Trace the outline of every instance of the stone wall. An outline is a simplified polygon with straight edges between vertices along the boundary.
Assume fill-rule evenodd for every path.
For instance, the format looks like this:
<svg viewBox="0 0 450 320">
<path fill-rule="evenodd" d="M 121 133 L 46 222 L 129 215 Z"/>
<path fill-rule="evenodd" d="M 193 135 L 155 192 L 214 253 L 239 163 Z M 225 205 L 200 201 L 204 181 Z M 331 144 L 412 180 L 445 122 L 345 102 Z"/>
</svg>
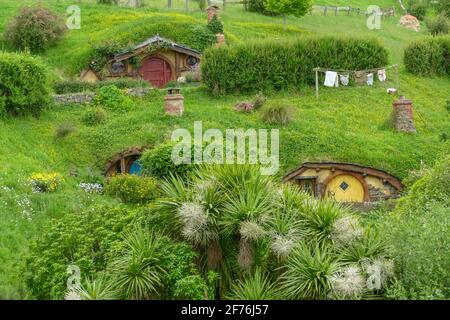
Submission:
<svg viewBox="0 0 450 320">
<path fill-rule="evenodd" d="M 65 105 L 70 104 L 86 104 L 92 102 L 96 94 L 92 92 L 82 92 L 80 93 L 73 93 L 67 94 L 53 95 L 54 102 L 57 104 L 61 104 Z M 128 89 L 125 89 L 125 93 L 130 96 L 141 97 L 145 96 L 150 90 L 150 88 L 132 88 Z"/>
</svg>

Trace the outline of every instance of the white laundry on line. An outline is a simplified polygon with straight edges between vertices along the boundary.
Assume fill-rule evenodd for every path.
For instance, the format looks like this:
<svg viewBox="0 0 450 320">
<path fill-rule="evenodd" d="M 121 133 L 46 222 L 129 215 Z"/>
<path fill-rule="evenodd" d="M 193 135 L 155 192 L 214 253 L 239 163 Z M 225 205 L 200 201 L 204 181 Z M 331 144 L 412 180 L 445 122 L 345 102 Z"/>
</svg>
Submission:
<svg viewBox="0 0 450 320">
<path fill-rule="evenodd" d="M 340 81 L 342 85 L 347 86 L 348 86 L 349 82 L 349 75 L 347 74 L 339 74 Z"/>
<path fill-rule="evenodd" d="M 374 85 L 373 84 L 374 79 L 373 75 L 374 77 L 373 73 L 369 73 L 368 75 L 367 73 L 367 84 L 370 86 Z"/>
<path fill-rule="evenodd" d="M 324 86 L 331 87 L 338 87 L 339 85 L 339 80 L 337 72 L 331 71 L 326 71 L 325 76 Z"/>
<path fill-rule="evenodd" d="M 378 78 L 380 82 L 382 82 L 386 81 L 386 71 L 385 69 L 382 69 L 378 70 Z"/>
</svg>

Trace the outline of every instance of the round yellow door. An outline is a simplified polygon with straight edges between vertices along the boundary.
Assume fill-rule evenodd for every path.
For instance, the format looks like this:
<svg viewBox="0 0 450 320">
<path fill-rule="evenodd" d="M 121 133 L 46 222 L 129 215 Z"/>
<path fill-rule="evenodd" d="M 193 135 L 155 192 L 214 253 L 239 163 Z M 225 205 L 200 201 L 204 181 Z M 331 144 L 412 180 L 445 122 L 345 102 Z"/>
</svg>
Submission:
<svg viewBox="0 0 450 320">
<path fill-rule="evenodd" d="M 325 197 L 340 202 L 364 202 L 364 188 L 361 182 L 356 178 L 350 175 L 343 174 L 335 177 L 328 183 L 326 188 Z"/>
</svg>

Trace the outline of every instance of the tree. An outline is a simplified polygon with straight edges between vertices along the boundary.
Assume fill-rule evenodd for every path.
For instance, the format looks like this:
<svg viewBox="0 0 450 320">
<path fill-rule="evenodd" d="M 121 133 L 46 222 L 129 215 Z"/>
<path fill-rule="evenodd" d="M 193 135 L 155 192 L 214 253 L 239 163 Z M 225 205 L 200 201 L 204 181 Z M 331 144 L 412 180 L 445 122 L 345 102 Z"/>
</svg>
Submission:
<svg viewBox="0 0 450 320">
<path fill-rule="evenodd" d="M 286 18 L 288 14 L 293 15 L 297 17 L 301 17 L 308 13 L 312 6 L 311 0 L 265 0 L 264 5 L 267 11 L 272 12 L 276 14 L 283 14 L 283 27 L 286 31 Z"/>
</svg>

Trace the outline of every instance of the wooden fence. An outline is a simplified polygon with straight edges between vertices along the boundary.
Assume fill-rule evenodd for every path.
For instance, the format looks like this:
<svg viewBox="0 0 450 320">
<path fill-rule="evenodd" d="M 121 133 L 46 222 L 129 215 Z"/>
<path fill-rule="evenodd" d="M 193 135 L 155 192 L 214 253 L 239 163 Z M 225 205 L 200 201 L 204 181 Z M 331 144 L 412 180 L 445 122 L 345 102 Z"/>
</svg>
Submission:
<svg viewBox="0 0 450 320">
<path fill-rule="evenodd" d="M 313 5 L 309 15 L 313 15 L 313 13 L 318 11 L 322 13 L 323 16 L 327 16 L 329 14 L 333 14 L 337 16 L 339 12 L 344 12 L 348 15 L 354 14 L 359 15 L 363 14 L 367 16 L 367 15 L 376 13 L 376 11 L 369 12 L 361 10 L 361 8 L 357 8 L 349 6 L 329 6 Z M 381 16 L 385 17 L 394 16 L 395 12 L 394 6 L 390 8 L 381 8 L 380 10 Z"/>
</svg>

